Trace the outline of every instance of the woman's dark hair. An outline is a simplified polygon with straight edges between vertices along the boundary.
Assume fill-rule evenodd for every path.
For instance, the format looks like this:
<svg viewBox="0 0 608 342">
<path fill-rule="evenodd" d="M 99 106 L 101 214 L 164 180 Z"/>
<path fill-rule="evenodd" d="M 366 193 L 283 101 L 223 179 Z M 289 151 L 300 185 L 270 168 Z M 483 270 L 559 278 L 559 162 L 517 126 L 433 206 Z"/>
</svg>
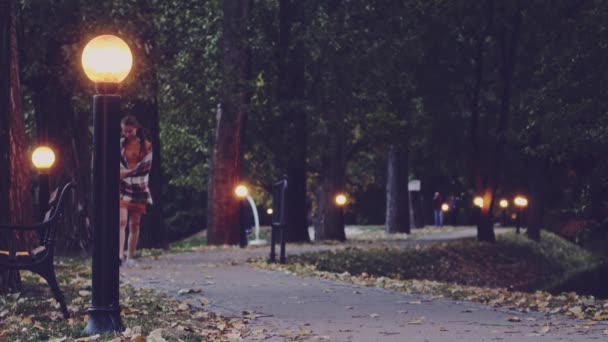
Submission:
<svg viewBox="0 0 608 342">
<path fill-rule="evenodd" d="M 124 117 L 121 121 L 121 125 L 130 126 L 136 128 L 136 134 L 140 141 L 140 153 L 147 153 L 146 146 L 146 140 L 149 140 L 149 136 L 148 132 L 138 121 L 135 116 L 129 115 Z"/>
</svg>

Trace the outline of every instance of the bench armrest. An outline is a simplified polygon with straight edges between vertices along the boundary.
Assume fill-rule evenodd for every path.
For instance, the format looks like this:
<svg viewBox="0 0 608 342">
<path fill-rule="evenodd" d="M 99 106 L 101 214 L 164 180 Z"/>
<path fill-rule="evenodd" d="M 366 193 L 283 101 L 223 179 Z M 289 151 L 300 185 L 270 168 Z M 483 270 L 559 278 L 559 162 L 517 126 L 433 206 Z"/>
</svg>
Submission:
<svg viewBox="0 0 608 342">
<path fill-rule="evenodd" d="M 44 229 L 48 227 L 48 226 L 54 222 L 51 221 L 46 221 L 36 224 L 1 224 L 0 222 L 0 230 L 10 230 L 27 231 Z"/>
</svg>

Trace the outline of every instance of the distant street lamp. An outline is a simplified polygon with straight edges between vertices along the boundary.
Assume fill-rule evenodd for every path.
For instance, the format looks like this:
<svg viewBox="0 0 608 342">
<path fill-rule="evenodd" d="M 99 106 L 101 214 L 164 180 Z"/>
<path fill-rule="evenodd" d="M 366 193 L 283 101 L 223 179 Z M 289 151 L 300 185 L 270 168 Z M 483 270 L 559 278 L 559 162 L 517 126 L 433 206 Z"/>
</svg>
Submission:
<svg viewBox="0 0 608 342">
<path fill-rule="evenodd" d="M 253 199 L 249 194 L 248 188 L 244 185 L 240 184 L 235 189 L 235 193 L 237 197 L 242 198 L 246 198 L 251 208 L 254 220 L 255 228 L 255 239 L 249 242 L 249 244 L 256 245 L 260 245 L 266 243 L 266 241 L 259 239 L 259 229 L 260 231 L 259 222 L 259 217 L 257 209 Z M 272 214 L 272 209 L 269 209 L 271 212 L 268 214 Z"/>
<path fill-rule="evenodd" d="M 504 199 L 501 199 L 499 202 L 499 206 L 501 207 L 502 211 L 502 226 L 506 226 L 507 219 L 506 216 L 506 210 L 508 207 L 508 200 Z"/>
<path fill-rule="evenodd" d="M 484 201 L 482 197 L 480 196 L 476 196 L 473 202 L 474 206 L 481 208 L 483 208 L 484 204 Z"/>
<path fill-rule="evenodd" d="M 528 199 L 522 196 L 516 196 L 514 200 L 515 207 L 516 205 L 518 209 L 517 217 L 516 232 L 516 234 L 520 234 L 520 226 L 522 218 L 523 212 L 523 211 L 528 204 Z"/>
<path fill-rule="evenodd" d="M 112 35 L 102 35 L 91 40 L 83 50 L 82 63 L 85 74 L 95 83 L 97 94 L 93 98 L 93 119 L 94 125 L 93 148 L 93 186 L 92 190 L 93 225 L 92 288 L 92 305 L 88 311 L 89 317 L 84 333 L 90 335 L 108 332 L 122 332 L 124 328 L 120 315 L 119 296 L 119 209 L 120 119 L 120 96 L 118 92 L 119 85 L 126 77 L 131 69 L 133 60 L 130 49 L 122 39 Z"/>
<path fill-rule="evenodd" d="M 273 210 L 272 208 L 268 208 L 266 212 L 267 212 L 268 215 L 272 215 L 274 211 Z"/>
<path fill-rule="evenodd" d="M 51 148 L 47 146 L 38 146 L 32 154 L 32 162 L 38 173 L 38 203 L 39 215 L 38 220 L 43 221 L 48 210 L 49 194 L 49 173 L 50 169 L 54 164 L 56 159 L 55 154 Z"/>
<path fill-rule="evenodd" d="M 441 206 L 441 210 L 444 212 L 448 212 L 449 210 L 449 205 L 447 203 L 443 203 Z"/>
</svg>

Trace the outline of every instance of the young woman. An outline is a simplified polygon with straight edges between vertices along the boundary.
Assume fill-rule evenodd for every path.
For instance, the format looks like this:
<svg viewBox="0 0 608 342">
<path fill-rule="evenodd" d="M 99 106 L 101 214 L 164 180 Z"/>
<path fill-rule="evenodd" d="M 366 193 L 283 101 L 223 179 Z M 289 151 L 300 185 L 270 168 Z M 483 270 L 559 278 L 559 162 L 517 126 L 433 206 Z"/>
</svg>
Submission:
<svg viewBox="0 0 608 342">
<path fill-rule="evenodd" d="M 134 116 L 127 116 L 122 119 L 121 124 L 122 135 L 120 144 L 121 148 L 120 175 L 120 210 L 119 257 L 128 267 L 137 265 L 134 259 L 139 237 L 141 216 L 146 213 L 146 204 L 153 204 L 149 188 L 149 175 L 152 164 L 152 144 L 146 137 L 145 131 Z M 129 223 L 128 258 L 124 261 L 124 247 L 127 223 Z"/>
</svg>

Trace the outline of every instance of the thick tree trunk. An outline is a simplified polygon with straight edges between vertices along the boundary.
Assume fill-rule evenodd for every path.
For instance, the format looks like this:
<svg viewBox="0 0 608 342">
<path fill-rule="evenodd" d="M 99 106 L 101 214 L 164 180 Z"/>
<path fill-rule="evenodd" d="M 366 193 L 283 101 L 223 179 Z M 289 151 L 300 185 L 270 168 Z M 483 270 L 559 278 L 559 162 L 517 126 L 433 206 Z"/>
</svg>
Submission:
<svg viewBox="0 0 608 342">
<path fill-rule="evenodd" d="M 208 243 L 214 245 L 228 244 L 233 245 L 238 244 L 240 240 L 240 227 L 238 217 L 239 201 L 235 198 L 234 189 L 240 180 L 242 157 L 242 142 L 246 117 L 246 107 L 249 101 L 249 93 L 246 82 L 249 75 L 250 59 L 250 49 L 247 42 L 247 28 L 251 4 L 251 0 L 229 0 L 223 2 L 223 67 L 222 74 L 223 82 L 220 96 L 221 104 L 217 114 L 217 122 L 208 191 L 208 212 L 207 231 Z"/>
<path fill-rule="evenodd" d="M 287 164 L 286 169 L 289 188 L 286 199 L 288 223 L 285 239 L 289 242 L 309 242 L 306 197 L 306 173 L 307 163 L 306 159 L 307 145 L 307 121 L 305 110 L 301 104 L 304 98 L 304 64 L 302 60 L 302 49 L 301 44 L 297 43 L 292 48 L 292 32 L 294 24 L 301 23 L 301 17 L 302 11 L 297 8 L 299 1 L 287 0 L 280 0 L 279 6 L 279 63 L 278 92 L 281 111 L 286 126 L 285 143 L 287 150 Z"/>
<path fill-rule="evenodd" d="M 317 195 L 318 205 L 315 226 L 315 240 L 334 240 L 345 241 L 344 209 L 337 206 L 335 202 L 335 195 L 344 191 L 345 169 L 344 134 L 343 114 L 335 118 L 334 125 L 330 139 L 327 155 L 324 157 L 321 176 L 321 185 Z"/>
<path fill-rule="evenodd" d="M 23 113 L 21 102 L 16 25 L 16 4 L 14 0 L 9 0 L 0 5 L 0 26 L 4 30 L 0 35 L 5 41 L 0 44 L 9 48 L 1 52 L 8 55 L 8 67 L 4 64 L 1 69 L 9 74 L 0 75 L 0 79 L 5 77 L 9 79 L 9 87 L 1 90 L 3 92 L 8 91 L 8 102 L 3 103 L 9 107 L 0 109 L 8 115 L 8 145 L 10 149 L 8 155 L 9 165 L 0 165 L 10 170 L 10 184 L 8 190 L 8 205 L 10 222 L 19 224 L 32 222 L 32 204 L 29 173 L 30 166 L 25 138 L 25 129 Z M 27 249 L 33 246 L 37 238 L 35 232 L 15 232 L 11 236 L 5 237 L 8 244 L 15 244 L 17 249 Z M 0 272 L 0 292 L 21 287 L 18 272 Z"/>
<path fill-rule="evenodd" d="M 494 7 L 493 0 L 487 0 L 487 17 L 484 27 L 477 38 L 473 69 L 474 83 L 471 100 L 471 142 L 472 146 L 471 161 L 475 190 L 475 196 L 483 196 L 484 200 L 484 205 L 477 216 L 477 237 L 479 241 L 495 242 L 495 238 L 492 224 L 491 211 L 489 205 L 489 201 L 491 198 L 484 184 L 484 164 L 484 154 L 481 147 L 479 127 L 480 105 L 480 100 L 482 92 L 484 69 L 484 54 L 486 38 L 490 33 L 493 26 L 493 19 Z"/>
<path fill-rule="evenodd" d="M 385 229 L 387 233 L 410 233 L 410 220 L 408 182 L 408 158 L 407 147 L 393 145 L 389 148 L 387 166 L 386 206 L 386 224 Z"/>
</svg>

